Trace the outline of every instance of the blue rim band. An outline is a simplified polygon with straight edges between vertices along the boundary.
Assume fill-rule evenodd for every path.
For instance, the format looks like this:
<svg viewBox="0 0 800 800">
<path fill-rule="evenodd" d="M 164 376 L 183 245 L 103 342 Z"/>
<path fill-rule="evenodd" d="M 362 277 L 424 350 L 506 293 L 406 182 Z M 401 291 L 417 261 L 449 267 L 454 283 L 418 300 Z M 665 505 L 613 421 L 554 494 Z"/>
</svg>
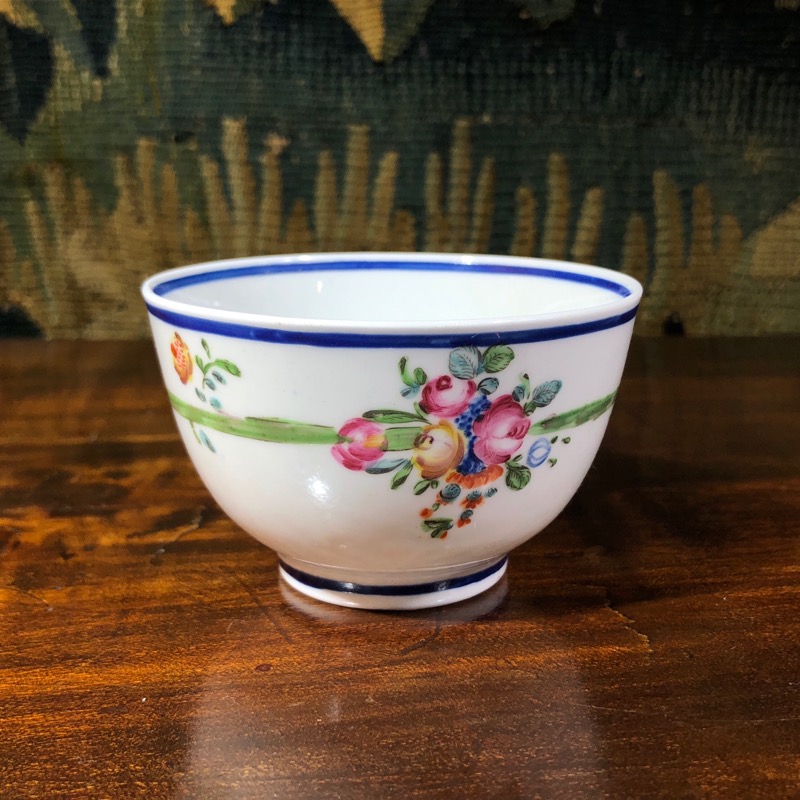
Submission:
<svg viewBox="0 0 800 800">
<path fill-rule="evenodd" d="M 299 582 L 312 588 L 354 594 L 388 596 L 407 596 L 439 592 L 464 587 L 485 579 L 501 570 L 507 563 L 509 557 L 505 556 L 491 566 L 469 575 L 447 580 L 425 583 L 401 585 L 368 585 L 334 580 L 313 575 L 297 569 L 288 565 L 283 561 L 279 560 L 280 567 L 290 576 Z"/>
<path fill-rule="evenodd" d="M 146 302 L 149 314 L 170 325 L 199 332 L 255 341 L 328 347 L 379 348 L 401 347 L 450 348 L 466 345 L 487 346 L 497 343 L 499 335 L 509 345 L 569 338 L 614 328 L 634 319 L 639 305 L 620 314 L 592 321 L 521 330 L 447 333 L 436 334 L 392 333 L 367 333 L 340 331 L 316 332 L 280 329 L 208 319 L 200 316 L 167 310 Z M 356 270 L 433 271 L 480 273 L 496 273 L 558 280 L 595 286 L 619 297 L 626 298 L 632 294 L 630 289 L 622 284 L 604 277 L 545 267 L 518 266 L 513 264 L 394 261 L 350 261 L 259 264 L 196 273 L 168 280 L 153 287 L 153 294 L 166 298 L 171 292 L 185 287 L 226 279 L 271 274 Z"/>
<path fill-rule="evenodd" d="M 219 280 L 268 274 L 280 274 L 310 272 L 368 270 L 417 271 L 435 271 L 504 274 L 553 279 L 596 286 L 623 297 L 629 297 L 631 292 L 626 286 L 603 277 L 543 267 L 525 267 L 509 264 L 471 263 L 399 261 L 369 261 L 306 262 L 253 265 L 226 269 L 201 272 L 165 281 L 153 287 L 153 293 L 162 297 L 180 288 Z"/>
<path fill-rule="evenodd" d="M 556 340 L 597 332 L 619 326 L 634 319 L 638 306 L 618 315 L 588 322 L 544 328 L 512 331 L 431 335 L 427 334 L 392 334 L 295 331 L 256 327 L 199 318 L 167 311 L 147 305 L 148 310 L 152 316 L 176 327 L 212 334 L 255 341 L 328 347 L 379 348 L 398 347 L 451 348 L 465 345 L 488 346 L 501 341 L 507 345 Z"/>
</svg>

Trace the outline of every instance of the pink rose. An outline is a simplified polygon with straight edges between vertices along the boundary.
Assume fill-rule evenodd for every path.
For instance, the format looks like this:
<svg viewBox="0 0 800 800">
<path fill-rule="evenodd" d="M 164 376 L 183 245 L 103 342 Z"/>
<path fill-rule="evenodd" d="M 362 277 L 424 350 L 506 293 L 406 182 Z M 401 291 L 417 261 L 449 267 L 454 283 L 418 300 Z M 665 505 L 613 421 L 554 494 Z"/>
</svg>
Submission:
<svg viewBox="0 0 800 800">
<path fill-rule="evenodd" d="M 526 417 L 522 408 L 509 394 L 496 399 L 481 418 L 475 421 L 472 429 L 478 438 L 474 445 L 474 453 L 487 465 L 500 464 L 506 462 L 519 448 L 530 427 L 530 420 Z"/>
<path fill-rule="evenodd" d="M 465 445 L 463 437 L 459 430 L 451 423 L 446 421 L 442 421 L 435 425 L 425 426 L 415 440 L 414 446 L 413 459 L 420 471 L 422 477 L 429 480 L 438 478 L 457 466 L 463 457 L 465 449 Z"/>
<path fill-rule="evenodd" d="M 366 469 L 381 458 L 386 449 L 387 443 L 383 428 L 378 424 L 362 418 L 354 418 L 346 422 L 337 433 L 347 441 L 334 445 L 331 450 L 333 457 L 346 468 L 357 471 Z"/>
<path fill-rule="evenodd" d="M 454 379 L 449 375 L 443 375 L 428 382 L 423 389 L 420 405 L 425 412 L 445 417 L 455 417 L 465 410 L 475 392 L 476 384 L 471 380 Z"/>
</svg>

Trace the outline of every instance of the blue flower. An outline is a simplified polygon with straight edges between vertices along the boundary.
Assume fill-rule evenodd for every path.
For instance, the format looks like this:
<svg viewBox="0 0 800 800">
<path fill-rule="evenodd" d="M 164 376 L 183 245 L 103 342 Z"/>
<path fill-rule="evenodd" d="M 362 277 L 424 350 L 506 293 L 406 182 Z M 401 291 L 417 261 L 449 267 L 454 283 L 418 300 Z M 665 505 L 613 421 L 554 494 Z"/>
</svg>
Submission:
<svg viewBox="0 0 800 800">
<path fill-rule="evenodd" d="M 450 502 L 458 497 L 462 491 L 459 485 L 450 483 L 446 485 L 441 491 L 440 494 L 442 498 L 445 502 Z"/>
<path fill-rule="evenodd" d="M 454 421 L 464 435 L 467 445 L 465 454 L 457 469 L 460 474 L 465 475 L 481 473 L 487 465 L 474 453 L 474 446 L 478 438 L 473 430 L 474 422 L 483 415 L 490 406 L 492 402 L 482 394 L 472 400 L 466 410 L 456 417 Z"/>
<path fill-rule="evenodd" d="M 551 451 L 551 443 L 546 437 L 540 437 L 532 444 L 528 452 L 526 462 L 529 467 L 535 468 L 543 464 L 548 457 Z"/>
</svg>

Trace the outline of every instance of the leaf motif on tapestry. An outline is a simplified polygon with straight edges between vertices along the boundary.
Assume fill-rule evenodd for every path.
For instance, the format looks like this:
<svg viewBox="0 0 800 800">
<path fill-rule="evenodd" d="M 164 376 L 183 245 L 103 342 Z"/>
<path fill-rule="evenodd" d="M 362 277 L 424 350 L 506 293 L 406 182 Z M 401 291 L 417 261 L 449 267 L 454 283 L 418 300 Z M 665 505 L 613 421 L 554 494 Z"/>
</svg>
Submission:
<svg viewBox="0 0 800 800">
<path fill-rule="evenodd" d="M 417 31 L 432 4 L 432 0 L 331 0 L 339 13 L 353 29 L 375 61 L 390 62 L 404 50 Z"/>
<path fill-rule="evenodd" d="M 35 31 L 17 27 L 8 21 L 9 17 L 0 17 L 0 125 L 19 142 L 23 141 L 44 103 L 53 75 L 53 62 L 49 43 L 46 37 Z"/>
<path fill-rule="evenodd" d="M 762 227 L 752 234 L 744 245 L 745 252 L 751 254 L 750 273 L 757 278 L 790 279 L 800 275 L 800 239 L 797 232 L 800 231 L 800 196 L 782 211 L 773 217 Z"/>
<path fill-rule="evenodd" d="M 51 46 L 61 45 L 79 70 L 90 70 L 102 78 L 106 75 L 110 50 L 116 36 L 117 0 L 16 0 L 0 0 L 0 17 L 4 17 L 12 25 L 18 28 L 43 35 L 51 42 Z"/>
<path fill-rule="evenodd" d="M 418 30 L 435 0 L 329 0 L 337 11 L 357 35 L 373 60 L 379 62 L 390 62 L 404 51 Z M 571 15 L 575 6 L 575 0 L 513 0 L 514 4 L 521 8 L 520 18 L 533 22 L 538 28 L 545 28 L 554 22 L 565 19 Z M 233 25 L 241 16 L 269 0 L 205 0 L 206 4 L 213 8 L 224 24 Z"/>
<path fill-rule="evenodd" d="M 205 0 L 206 4 L 214 9 L 222 21 L 226 25 L 233 25 L 240 16 L 251 11 L 259 5 L 260 0 Z"/>
<path fill-rule="evenodd" d="M 554 23 L 568 18 L 574 11 L 576 0 L 514 0 L 523 9 L 522 16 L 531 20 L 540 28 L 545 28 Z"/>
</svg>

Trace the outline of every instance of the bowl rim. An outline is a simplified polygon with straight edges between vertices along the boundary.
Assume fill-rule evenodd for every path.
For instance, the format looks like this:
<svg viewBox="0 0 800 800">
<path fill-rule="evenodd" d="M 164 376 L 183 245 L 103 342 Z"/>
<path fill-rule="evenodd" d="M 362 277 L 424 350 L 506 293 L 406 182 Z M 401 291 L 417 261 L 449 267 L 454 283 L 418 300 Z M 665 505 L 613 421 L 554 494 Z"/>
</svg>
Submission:
<svg viewBox="0 0 800 800">
<path fill-rule="evenodd" d="M 451 346 L 455 343 L 493 344 L 502 331 L 506 343 L 560 339 L 615 327 L 631 321 L 635 316 L 643 291 L 642 285 L 634 278 L 612 269 L 552 259 L 475 254 L 379 252 L 327 252 L 213 260 L 165 270 L 148 277 L 140 288 L 150 316 L 178 327 L 246 339 L 290 343 L 320 344 L 330 346 Z M 288 317 L 215 308 L 169 298 L 169 292 L 190 284 L 241 277 L 245 275 L 359 269 L 424 270 L 513 274 L 591 284 L 609 291 L 609 301 L 564 310 L 524 315 L 438 320 L 358 320 Z"/>
</svg>

